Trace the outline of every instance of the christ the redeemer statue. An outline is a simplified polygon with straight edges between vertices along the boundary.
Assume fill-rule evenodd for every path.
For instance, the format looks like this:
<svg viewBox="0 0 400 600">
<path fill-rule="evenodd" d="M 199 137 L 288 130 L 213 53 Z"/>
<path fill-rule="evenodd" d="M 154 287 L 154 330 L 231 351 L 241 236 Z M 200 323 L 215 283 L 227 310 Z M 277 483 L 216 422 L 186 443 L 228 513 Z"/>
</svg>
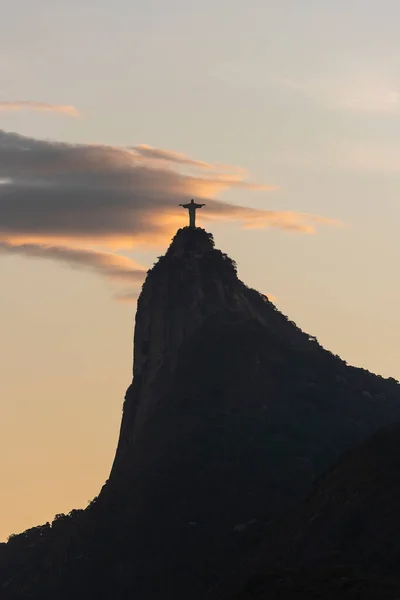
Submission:
<svg viewBox="0 0 400 600">
<path fill-rule="evenodd" d="M 192 198 L 191 203 L 183 204 L 178 205 L 181 206 L 189 211 L 189 226 L 194 228 L 195 227 L 196 227 L 195 223 L 196 215 L 196 210 L 206 205 L 204 204 L 196 204 Z"/>
</svg>

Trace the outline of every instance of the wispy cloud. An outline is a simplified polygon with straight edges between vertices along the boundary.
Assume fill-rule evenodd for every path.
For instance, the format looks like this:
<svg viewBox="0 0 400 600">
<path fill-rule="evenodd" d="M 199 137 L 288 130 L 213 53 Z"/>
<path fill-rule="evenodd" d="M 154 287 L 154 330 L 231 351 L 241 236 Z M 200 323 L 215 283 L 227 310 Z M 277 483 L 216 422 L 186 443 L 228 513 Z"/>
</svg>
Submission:
<svg viewBox="0 0 400 600">
<path fill-rule="evenodd" d="M 388 113 L 400 110 L 400 84 L 398 87 L 393 83 L 380 77 L 358 73 L 326 76 L 317 78 L 306 78 L 302 80 L 286 78 L 274 78 L 276 83 L 293 91 L 304 97 L 322 104 L 328 108 L 368 113 Z"/>
<path fill-rule="evenodd" d="M 122 255 L 106 252 L 82 248 L 76 248 L 65 246 L 57 246 L 51 245 L 22 243 L 22 244 L 0 241 L 0 253 L 8 253 L 34 258 L 40 258 L 59 261 L 73 267 L 78 267 L 87 269 L 115 280 L 135 282 L 141 282 L 145 279 L 146 270 L 134 261 Z"/>
<path fill-rule="evenodd" d="M 214 207 L 210 209 L 212 218 L 217 219 L 231 220 L 236 219 L 240 220 L 244 228 L 249 229 L 276 228 L 297 233 L 306 233 L 311 234 L 315 232 L 318 225 L 341 226 L 342 224 L 339 220 L 311 214 L 288 211 L 282 211 L 260 210 L 242 207 L 234 207 L 229 204 L 229 210 L 225 208 L 225 204 L 221 202 L 215 201 L 217 206 L 217 212 L 213 214 Z"/>
<path fill-rule="evenodd" d="M 73 106 L 67 105 L 57 105 L 33 101 L 0 101 L 0 111 L 18 111 L 29 110 L 54 113 L 60 113 L 72 117 L 79 117 L 81 113 L 78 109 Z"/>
<path fill-rule="evenodd" d="M 235 188 L 248 192 L 270 190 L 271 186 L 250 182 L 245 177 L 247 173 L 236 168 L 225 169 L 166 150 L 148 150 L 95 145 L 76 145 L 40 140 L 0 131 L 0 251 L 33 257 L 48 258 L 84 268 L 114 279 L 138 281 L 143 277 L 144 270 L 121 255 L 96 250 L 107 247 L 116 249 L 131 248 L 139 245 L 164 246 L 178 228 L 187 224 L 187 214 L 178 205 L 193 197 L 200 199 L 207 205 L 201 210 L 200 221 L 214 220 L 235 221 L 245 227 L 271 227 L 294 232 L 313 233 L 318 225 L 335 225 L 335 221 L 324 217 L 293 212 L 256 209 L 223 202 L 216 198 L 221 192 Z M 184 169 L 188 167 L 200 171 L 188 174 Z"/>
<path fill-rule="evenodd" d="M 260 65 L 238 61 L 219 65 L 211 75 L 232 85 L 250 87 L 267 90 L 285 90 L 302 98 L 331 110 L 337 110 L 357 112 L 368 114 L 388 114 L 400 111 L 400 80 L 397 69 L 392 69 L 387 66 L 355 63 L 350 61 L 345 65 L 340 65 L 322 73 L 275 75 Z"/>
<path fill-rule="evenodd" d="M 192 159 L 186 156 L 185 154 L 169 150 L 158 149 L 148 145 L 142 144 L 134 147 L 138 154 L 147 158 L 181 165 L 185 165 L 206 170 L 214 170 L 216 169 L 215 165 L 202 161 Z"/>
</svg>

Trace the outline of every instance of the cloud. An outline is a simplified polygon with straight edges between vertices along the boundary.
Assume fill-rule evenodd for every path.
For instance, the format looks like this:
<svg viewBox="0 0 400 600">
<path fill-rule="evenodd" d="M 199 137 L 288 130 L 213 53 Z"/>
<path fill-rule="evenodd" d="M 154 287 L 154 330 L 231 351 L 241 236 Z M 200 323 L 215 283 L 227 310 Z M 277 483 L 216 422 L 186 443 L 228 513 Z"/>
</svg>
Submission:
<svg viewBox="0 0 400 600">
<path fill-rule="evenodd" d="M 75 107 L 67 105 L 56 105 L 39 102 L 31 101 L 0 101 L 0 111 L 12 111 L 31 110 L 43 112 L 51 112 L 64 114 L 68 116 L 75 117 L 80 117 L 80 112 Z"/>
<path fill-rule="evenodd" d="M 172 166 L 155 166 L 134 150 L 116 147 L 95 145 L 76 145 L 40 140 L 0 131 L 0 179 L 4 182 L 0 187 L 0 240 L 51 243 L 55 240 L 83 240 L 87 243 L 105 243 L 121 247 L 131 247 L 140 243 L 157 245 L 166 243 L 176 228 L 187 223 L 187 214 L 178 205 L 193 197 L 203 200 L 207 204 L 201 211 L 200 218 L 234 220 L 245 225 L 277 227 L 282 229 L 311 232 L 317 223 L 334 223 L 321 217 L 286 211 L 262 210 L 226 203 L 214 197 L 222 192 L 234 188 L 250 191 L 271 189 L 271 187 L 246 181 L 231 173 L 215 172 L 209 177 L 183 173 Z"/>
<path fill-rule="evenodd" d="M 193 167 L 208 170 L 215 170 L 215 166 L 207 162 L 191 159 L 184 154 L 168 150 L 158 149 L 148 145 L 143 144 L 133 147 L 140 155 L 151 159 L 164 161 Z"/>
<path fill-rule="evenodd" d="M 60 261 L 72 267 L 78 267 L 85 268 L 112 279 L 142 283 L 146 274 L 146 270 L 134 261 L 126 257 L 117 254 L 87 249 L 61 246 L 56 246 L 37 244 L 16 244 L 0 241 L 0 253 L 8 253 L 34 258 L 41 258 Z"/>
<path fill-rule="evenodd" d="M 221 64 L 212 72 L 212 76 L 222 80 L 231 85 L 250 87 L 270 92 L 276 90 L 281 90 L 294 94 L 300 98 L 320 105 L 327 109 L 372 114 L 388 114 L 400 112 L 400 80 L 397 67 L 379 64 L 361 64 L 356 61 L 350 61 L 346 64 L 332 65 L 330 69 L 320 73 L 275 75 L 259 64 L 242 61 L 235 62 Z"/>
<path fill-rule="evenodd" d="M 291 211 L 280 211 L 262 210 L 240 207 L 234 207 L 230 205 L 226 208 L 224 203 L 216 201 L 218 205 L 217 211 L 215 215 L 212 215 L 214 207 L 210 209 L 211 215 L 215 219 L 238 219 L 242 222 L 242 226 L 247 229 L 276 228 L 299 233 L 314 233 L 318 225 L 326 225 L 341 226 L 342 224 L 339 220 L 306 213 L 299 213 Z"/>
<path fill-rule="evenodd" d="M 94 271 L 109 278 L 139 282 L 144 275 L 143 269 L 125 257 L 102 250 L 107 248 L 120 249 L 147 245 L 153 247 L 165 246 L 177 229 L 188 224 L 187 212 L 178 206 L 193 197 L 205 203 L 199 214 L 199 223 L 213 220 L 234 221 L 245 227 L 271 227 L 294 232 L 313 233 L 318 225 L 334 225 L 335 221 L 324 217 L 293 212 L 256 209 L 220 201 L 217 196 L 226 190 L 239 189 L 246 193 L 274 189 L 269 186 L 248 181 L 246 172 L 236 167 L 231 169 L 198 161 L 168 150 L 160 150 L 149 147 L 126 148 L 101 145 L 76 145 L 36 139 L 0 130 L 0 251 L 31 257 L 47 258 Z M 196 172 L 189 173 L 184 171 L 188 167 Z"/>
</svg>

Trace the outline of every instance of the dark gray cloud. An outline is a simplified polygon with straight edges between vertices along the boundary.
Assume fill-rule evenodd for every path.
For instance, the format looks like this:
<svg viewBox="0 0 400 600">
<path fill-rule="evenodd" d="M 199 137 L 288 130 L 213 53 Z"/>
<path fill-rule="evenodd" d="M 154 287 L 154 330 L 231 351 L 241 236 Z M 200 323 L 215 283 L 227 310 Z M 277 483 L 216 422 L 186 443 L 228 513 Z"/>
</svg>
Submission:
<svg viewBox="0 0 400 600">
<path fill-rule="evenodd" d="M 202 199 L 206 204 L 200 217 L 234 219 L 248 224 L 311 231 L 319 217 L 276 211 L 263 211 L 229 204 L 213 199 L 218 192 L 234 187 L 249 189 L 268 189 L 264 187 L 249 183 L 229 173 L 212 173 L 212 178 L 184 174 L 176 169 L 176 160 L 172 159 L 172 165 L 161 163 L 157 167 L 152 160 L 135 150 L 101 145 L 74 145 L 25 137 L 17 134 L 0 131 L 0 179 L 4 180 L 0 188 L 0 239 L 44 240 L 85 238 L 98 241 L 112 239 L 136 242 L 146 239 L 148 243 L 166 241 L 175 228 L 186 222 L 186 215 L 177 205 L 193 197 Z M 169 151 L 162 151 L 166 157 Z"/>
</svg>

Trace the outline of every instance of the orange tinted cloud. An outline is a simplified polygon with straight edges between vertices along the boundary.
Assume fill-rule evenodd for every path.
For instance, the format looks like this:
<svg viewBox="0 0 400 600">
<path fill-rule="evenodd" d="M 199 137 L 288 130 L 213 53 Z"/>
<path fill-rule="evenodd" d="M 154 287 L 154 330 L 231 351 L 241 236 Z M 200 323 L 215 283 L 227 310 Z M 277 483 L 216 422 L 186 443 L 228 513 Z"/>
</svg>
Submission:
<svg viewBox="0 0 400 600">
<path fill-rule="evenodd" d="M 140 145 L 137 149 L 99 145 L 71 144 L 31 138 L 0 130 L 0 215 L 0 239 L 2 251 L 47 258 L 91 269 L 113 278 L 136 277 L 136 268 L 131 264 L 122 265 L 122 256 L 93 251 L 93 245 L 117 249 L 141 246 L 164 247 L 178 228 L 187 225 L 187 212 L 178 206 L 192 197 L 201 199 L 206 205 L 199 213 L 199 223 L 216 220 L 233 221 L 244 227 L 257 228 L 272 227 L 294 232 L 313 233 L 318 225 L 336 225 L 337 221 L 324 217 L 293 212 L 256 209 L 220 201 L 217 197 L 221 192 L 236 188 L 252 193 L 269 191 L 275 187 L 249 181 L 247 172 L 239 167 L 215 166 L 189 158 L 179 153 Z M 200 170 L 198 174 L 189 174 L 181 171 L 188 168 Z"/>
<path fill-rule="evenodd" d="M 33 101 L 0 101 L 0 111 L 10 111 L 31 110 L 45 112 L 51 112 L 60 113 L 64 114 L 68 116 L 76 117 L 80 116 L 80 112 L 75 107 L 68 105 L 56 105 L 45 103 Z"/>
<path fill-rule="evenodd" d="M 340 226 L 341 222 L 338 220 L 311 214 L 288 211 L 276 211 L 255 209 L 229 205 L 229 209 L 225 210 L 225 204 L 221 203 L 218 207 L 216 214 L 212 214 L 213 219 L 235 220 L 240 222 L 244 228 L 249 229 L 276 228 L 292 232 L 310 234 L 315 232 L 318 225 Z M 210 207 L 209 211 L 213 211 L 215 207 Z"/>
</svg>

